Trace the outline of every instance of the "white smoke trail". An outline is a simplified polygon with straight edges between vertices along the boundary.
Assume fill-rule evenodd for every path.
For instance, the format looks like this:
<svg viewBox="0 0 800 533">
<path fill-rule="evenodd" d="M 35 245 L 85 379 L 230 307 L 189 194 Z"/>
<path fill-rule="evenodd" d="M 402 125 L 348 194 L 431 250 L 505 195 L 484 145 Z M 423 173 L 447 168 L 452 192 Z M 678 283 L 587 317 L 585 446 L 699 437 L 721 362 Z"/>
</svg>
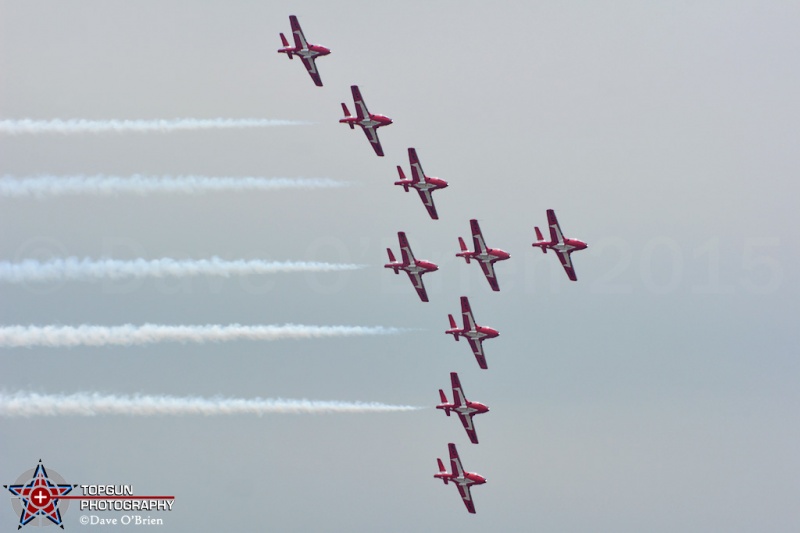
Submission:
<svg viewBox="0 0 800 533">
<path fill-rule="evenodd" d="M 44 120 L 22 119 L 8 119 L 0 120 L 0 132 L 13 135 L 24 134 L 58 133 L 65 134 L 83 133 L 128 132 L 163 132 L 197 130 L 243 128 L 258 128 L 280 126 L 303 125 L 310 123 L 302 121 L 248 118 L 244 119 L 233 119 L 218 118 L 214 119 L 196 119 L 114 120 L 60 119 Z"/>
<path fill-rule="evenodd" d="M 203 275 L 229 277 L 233 275 L 267 274 L 293 272 L 326 272 L 356 270 L 364 267 L 364 265 L 317 262 L 279 262 L 259 260 L 236 260 L 228 261 L 215 257 L 199 260 L 179 260 L 167 258 L 148 260 L 143 259 L 129 260 L 102 259 L 94 260 L 88 258 L 69 257 L 62 259 L 55 259 L 45 262 L 34 260 L 26 260 L 16 263 L 0 260 L 0 282 L 19 283 L 27 282 L 74 281 L 82 281 L 100 279 L 113 279 L 155 277 L 182 277 Z"/>
<path fill-rule="evenodd" d="M 288 339 L 309 339 L 316 338 L 398 334 L 406 330 L 400 328 L 353 326 L 314 326 L 294 324 L 247 326 L 237 324 L 227 325 L 209 325 L 175 326 L 148 324 L 137 326 L 128 324 L 112 327 L 91 325 L 69 326 L 10 326 L 0 327 L 0 348 L 27 347 L 42 346 L 51 347 L 100 346 L 118 345 L 129 346 L 171 341 L 186 343 L 222 342 L 240 340 L 253 340 L 270 341 Z"/>
<path fill-rule="evenodd" d="M 96 175 L 92 176 L 75 175 L 77 176 L 42 176 L 23 178 L 7 176 L 0 177 L 0 196 L 15 198 L 32 197 L 40 198 L 69 195 L 91 195 L 106 196 L 122 194 L 137 194 L 142 195 L 158 193 L 198 194 L 216 192 L 271 191 L 290 189 L 310 190 L 314 189 L 346 187 L 350 183 L 333 180 L 329 178 L 281 178 L 247 177 L 169 176 L 149 176 L 135 175 L 128 177 Z"/>
<path fill-rule="evenodd" d="M 107 395 L 85 392 L 69 394 L 48 395 L 31 392 L 0 393 L 0 417 L 121 415 L 138 416 L 171 415 L 191 415 L 284 414 L 370 413 L 419 410 L 419 406 L 391 405 L 374 402 L 350 402 L 253 398 L 255 399 L 184 397 L 144 395 L 127 396 Z"/>
</svg>

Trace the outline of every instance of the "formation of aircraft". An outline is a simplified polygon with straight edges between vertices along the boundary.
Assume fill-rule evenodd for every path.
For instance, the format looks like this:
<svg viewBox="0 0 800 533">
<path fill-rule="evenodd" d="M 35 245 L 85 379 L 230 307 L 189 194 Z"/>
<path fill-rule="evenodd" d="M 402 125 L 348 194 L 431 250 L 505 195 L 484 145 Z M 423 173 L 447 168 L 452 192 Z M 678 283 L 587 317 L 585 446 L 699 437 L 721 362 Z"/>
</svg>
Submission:
<svg viewBox="0 0 800 533">
<path fill-rule="evenodd" d="M 443 390 L 439 389 L 441 403 L 435 407 L 438 409 L 442 409 L 449 418 L 451 412 L 455 412 L 459 417 L 472 443 L 478 444 L 478 437 L 472 420 L 473 416 L 488 412 L 489 408 L 484 404 L 467 400 L 464 393 L 458 376 L 456 372 L 450 373 L 452 389 L 453 402 L 449 403 Z"/>
<path fill-rule="evenodd" d="M 448 315 L 450 327 L 445 333 L 453 335 L 455 341 L 459 341 L 459 337 L 462 336 L 466 338 L 481 369 L 488 369 L 482 344 L 484 340 L 494 338 L 500 335 L 498 331 L 489 327 L 476 325 L 467 296 L 461 296 L 461 303 L 463 323 L 463 328 L 458 328 L 453 315 Z"/>
<path fill-rule="evenodd" d="M 545 254 L 549 248 L 554 251 L 558 257 L 564 269 L 570 280 L 577 281 L 577 279 L 571 259 L 571 254 L 575 251 L 586 249 L 588 245 L 584 242 L 577 239 L 564 238 L 554 211 L 548 208 L 547 213 L 548 223 L 550 231 L 550 240 L 544 240 L 538 225 L 535 230 L 537 241 L 531 244 L 534 247 L 539 247 Z"/>
<path fill-rule="evenodd" d="M 387 248 L 390 263 L 384 265 L 384 267 L 393 269 L 395 274 L 399 274 L 400 269 L 405 271 L 408 275 L 422 302 L 428 302 L 428 298 L 421 275 L 438 270 L 438 266 L 430 261 L 415 259 L 406 236 L 404 232 L 398 232 L 398 236 L 402 261 L 398 262 L 395 257 L 391 249 Z"/>
<path fill-rule="evenodd" d="M 306 69 L 314 82 L 316 86 L 323 86 L 321 78 L 316 66 L 315 59 L 318 57 L 330 54 L 330 49 L 320 45 L 315 45 L 307 42 L 301 28 L 296 16 L 292 15 L 289 17 L 295 44 L 295 46 L 291 46 L 284 34 L 280 32 L 283 47 L 277 51 L 280 53 L 286 53 L 290 61 L 295 54 L 300 57 Z"/>
<path fill-rule="evenodd" d="M 416 189 L 423 203 L 432 219 L 438 219 L 438 215 L 433 200 L 432 195 L 433 191 L 447 187 L 449 183 L 439 178 L 426 176 L 422 168 L 414 148 L 408 148 L 408 153 L 412 176 L 410 180 L 406 178 L 401 167 L 398 164 L 397 168 L 400 179 L 393 184 L 404 187 L 405 192 L 409 192 L 409 186 Z"/>
<path fill-rule="evenodd" d="M 439 219 L 432 195 L 434 191 L 448 187 L 448 181 L 425 175 L 415 149 L 411 146 L 408 150 L 411 178 L 407 178 L 401 166 L 397 165 L 399 179 L 393 183 L 409 192 L 412 188 L 416 190 L 431 219 Z M 450 328 L 444 331 L 458 341 L 462 337 L 466 338 L 481 369 L 488 369 L 482 341 L 499 336 L 498 330 L 476 324 L 468 298 L 461 296 L 461 307 L 463 327 L 459 327 L 453 315 L 448 315 Z M 487 247 L 477 220 L 471 218 L 470 225 L 474 247 L 473 251 L 469 250 L 463 238 L 458 238 L 460 250 L 455 256 L 464 258 L 468 265 L 473 259 L 479 264 L 492 290 L 499 291 L 499 284 L 495 273 L 494 262 L 510 259 L 510 254 L 500 249 Z M 355 116 L 351 115 L 346 104 L 341 104 L 345 116 L 338 121 L 354 129 L 356 125 L 362 129 L 377 156 L 385 156 L 376 129 L 393 123 L 392 119 L 383 115 L 370 113 L 357 85 L 352 85 L 351 90 L 355 108 Z M 443 389 L 439 389 L 441 403 L 436 406 L 449 417 L 452 412 L 457 414 L 471 442 L 477 445 L 478 437 L 472 420 L 475 415 L 488 412 L 489 408 L 484 404 L 467 400 L 456 371 L 450 373 L 453 401 L 449 402 Z M 429 261 L 415 259 L 405 233 L 398 232 L 401 261 L 397 261 L 391 249 L 387 248 L 390 263 L 383 265 L 396 273 L 406 272 L 421 301 L 428 302 L 428 297 L 422 278 L 424 274 L 438 270 L 438 266 Z M 549 248 L 555 252 L 568 276 L 573 281 L 577 280 L 571 258 L 572 252 L 588 248 L 585 242 L 564 237 L 553 210 L 549 209 L 547 214 L 551 240 L 545 240 L 539 227 L 535 227 L 537 241 L 531 244 L 546 253 Z M 330 49 L 307 42 L 296 16 L 292 15 L 290 21 L 294 42 L 293 47 L 282 32 L 280 36 L 283 46 L 277 52 L 284 53 L 291 59 L 297 54 L 317 87 L 323 85 L 315 62 L 316 58 L 330 54 Z M 439 471 L 433 476 L 446 484 L 454 482 L 469 513 L 476 513 L 470 486 L 485 483 L 486 479 L 477 473 L 467 472 L 463 469 L 455 444 L 448 443 L 452 472 L 446 470 L 441 459 L 437 459 Z"/>
<path fill-rule="evenodd" d="M 510 254 L 500 249 L 488 248 L 486 245 L 477 220 L 471 218 L 470 223 L 475 251 L 469 251 L 462 237 L 458 238 L 461 252 L 456 254 L 457 257 L 463 257 L 468 265 L 472 258 L 479 263 L 482 270 L 493 291 L 499 291 L 499 286 L 494 269 L 494 263 L 498 261 L 510 259 Z"/>
<path fill-rule="evenodd" d="M 383 126 L 392 124 L 392 120 L 384 115 L 377 114 L 373 114 L 369 112 L 358 87 L 354 84 L 351 88 L 356 114 L 355 118 L 351 115 L 345 103 L 341 104 L 345 117 L 338 122 L 348 124 L 352 130 L 357 125 L 361 127 L 378 156 L 384 155 L 377 133 L 377 129 Z"/>
<path fill-rule="evenodd" d="M 441 459 L 437 458 L 439 472 L 434 474 L 434 478 L 443 480 L 446 486 L 450 481 L 456 485 L 468 511 L 473 514 L 476 512 L 470 489 L 471 485 L 478 485 L 486 483 L 486 478 L 476 473 L 464 471 L 456 447 L 454 443 L 448 443 L 452 473 L 448 473 Z"/>
</svg>

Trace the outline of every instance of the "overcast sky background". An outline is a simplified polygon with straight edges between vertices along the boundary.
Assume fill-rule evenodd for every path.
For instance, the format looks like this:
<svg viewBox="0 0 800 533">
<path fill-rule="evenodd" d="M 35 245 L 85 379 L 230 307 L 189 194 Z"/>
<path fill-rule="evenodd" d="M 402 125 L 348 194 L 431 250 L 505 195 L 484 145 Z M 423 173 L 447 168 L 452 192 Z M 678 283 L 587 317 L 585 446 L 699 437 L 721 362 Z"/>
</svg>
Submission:
<svg viewBox="0 0 800 533">
<path fill-rule="evenodd" d="M 1 324 L 243 324 L 386 325 L 416 330 L 394 337 L 133 347 L 1 349 L 0 388 L 48 393 L 95 392 L 370 401 L 431 407 L 411 413 L 300 416 L 30 418 L 0 420 L 0 478 L 5 485 L 41 460 L 72 483 L 132 484 L 136 493 L 175 494 L 174 512 L 163 514 L 165 531 L 543 531 L 576 532 L 797 531 L 800 526 L 798 307 L 798 226 L 800 5 L 789 2 L 536 2 L 490 5 L 486 2 L 300 2 L 82 1 L 0 1 L 0 119 L 272 118 L 312 121 L 307 126 L 162 134 L 0 135 L 0 175 L 79 174 L 328 177 L 353 183 L 338 190 L 0 200 L 0 260 L 59 257 L 274 259 L 366 263 L 367 270 L 340 273 L 0 286 Z M 534 225 L 545 226 L 547 208 L 555 208 L 565 234 L 589 242 L 589 249 L 573 256 L 579 282 L 569 282 L 554 256 L 532 249 Z M 500 337 L 485 344 L 489 369 L 481 372 L 467 346 L 442 334 L 462 295 L 469 296 L 478 323 L 498 328 Z M 468 236 L 470 217 L 479 219 L 488 245 L 511 252 L 511 260 L 496 265 L 501 291 L 493 294 L 477 266 L 456 261 L 457 236 Z M 406 231 L 416 256 L 439 263 L 440 270 L 425 277 L 431 303 L 421 304 L 407 279 L 381 268 L 399 230 Z M 391 185 L 410 145 L 416 148 L 426 173 L 448 180 L 451 187 L 435 194 L 440 220 L 430 220 L 416 195 Z M 456 370 L 469 398 L 488 404 L 492 412 L 475 419 L 481 444 L 472 446 L 458 421 L 432 409 Z M 371 109 L 396 121 L 379 132 L 387 157 L 376 157 L 363 134 L 336 123 L 355 83 Z M 290 14 L 298 15 L 308 40 L 333 50 L 317 62 L 325 87 L 315 87 L 300 63 L 276 53 Z M 431 478 L 450 441 L 457 443 L 465 468 L 489 479 L 473 491 L 478 515 L 468 515 L 455 489 Z M 18 521 L 8 503 L 0 505 L 0 523 L 11 529 Z M 64 516 L 67 530 L 81 529 L 76 506 Z"/>
</svg>

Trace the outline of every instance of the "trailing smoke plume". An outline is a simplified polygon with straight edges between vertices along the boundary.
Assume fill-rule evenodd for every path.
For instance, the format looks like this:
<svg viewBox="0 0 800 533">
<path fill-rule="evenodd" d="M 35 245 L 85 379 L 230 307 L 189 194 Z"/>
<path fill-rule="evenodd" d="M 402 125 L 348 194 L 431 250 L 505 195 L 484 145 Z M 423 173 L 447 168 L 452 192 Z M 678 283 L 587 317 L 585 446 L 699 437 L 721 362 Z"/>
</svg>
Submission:
<svg viewBox="0 0 800 533">
<path fill-rule="evenodd" d="M 96 175 L 92 176 L 74 175 L 76 176 L 42 176 L 22 178 L 7 176 L 0 177 L 0 196 L 15 198 L 35 197 L 40 199 L 54 196 L 83 195 L 109 196 L 123 194 L 136 194 L 141 195 L 165 193 L 190 194 L 200 194 L 218 192 L 237 192 L 254 191 L 265 192 L 292 189 L 312 190 L 317 189 L 347 187 L 348 183 L 325 178 L 286 178 L 240 177 L 178 176 L 149 176 L 135 175 L 128 177 Z"/>
<path fill-rule="evenodd" d="M 70 119 L 35 120 L 31 119 L 10 119 L 0 120 L 0 133 L 13 134 L 28 134 L 57 133 L 64 134 L 117 132 L 115 133 L 136 132 L 140 133 L 153 132 L 159 132 L 163 133 L 175 131 L 242 128 L 258 128 L 309 124 L 301 121 L 246 118 L 248 119 L 233 119 L 217 118 L 208 119 L 104 120 Z"/>
<path fill-rule="evenodd" d="M 405 331 L 400 328 L 352 326 L 318 326 L 287 324 L 279 325 L 244 326 L 238 324 L 226 325 L 210 325 L 176 326 L 149 324 L 138 326 L 128 324 L 111 327 L 91 325 L 71 326 L 10 326 L 0 327 L 0 348 L 45 346 L 51 347 L 100 346 L 119 345 L 123 346 L 142 345 L 163 342 L 199 343 L 244 340 L 270 341 L 288 339 L 302 339 L 396 334 Z"/>
<path fill-rule="evenodd" d="M 229 277 L 233 275 L 267 274 L 293 272 L 333 272 L 360 269 L 364 265 L 315 262 L 281 262 L 258 260 L 238 260 L 228 261 L 215 257 L 199 260 L 179 260 L 167 258 L 151 260 L 140 259 L 132 260 L 122 260 L 106 259 L 94 260 L 87 258 L 68 257 L 63 259 L 53 259 L 49 261 L 25 260 L 18 263 L 0 261 L 0 282 L 13 283 L 88 280 L 157 277 L 155 278 L 196 276 L 201 275 Z"/>
<path fill-rule="evenodd" d="M 367 413 L 417 410 L 419 407 L 368 402 L 353 402 L 252 398 L 254 399 L 224 398 L 180 397 L 156 395 L 144 395 L 124 396 L 82 392 L 70 394 L 47 395 L 30 392 L 0 393 L 0 417 L 124 415 L 135 416 L 176 415 L 205 415 L 210 416 L 246 414 L 318 414 L 341 413 Z"/>
</svg>

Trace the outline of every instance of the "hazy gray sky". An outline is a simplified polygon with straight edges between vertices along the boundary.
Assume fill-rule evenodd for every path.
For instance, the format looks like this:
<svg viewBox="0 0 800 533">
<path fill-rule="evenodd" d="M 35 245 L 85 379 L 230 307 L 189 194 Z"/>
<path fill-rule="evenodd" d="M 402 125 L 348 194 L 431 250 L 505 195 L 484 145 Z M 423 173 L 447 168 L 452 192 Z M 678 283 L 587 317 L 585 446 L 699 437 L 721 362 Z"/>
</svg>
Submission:
<svg viewBox="0 0 800 533">
<path fill-rule="evenodd" d="M 139 493 L 175 494 L 174 511 L 164 514 L 164 531 L 489 531 L 796 531 L 800 526 L 797 327 L 798 191 L 800 6 L 789 2 L 536 2 L 493 5 L 483 2 L 134 2 L 0 1 L 0 119 L 90 119 L 261 118 L 311 121 L 312 125 L 198 132 L 0 136 L 0 175 L 177 175 L 329 178 L 352 183 L 350 188 L 234 193 L 0 200 L 0 260 L 59 257 L 271 259 L 369 264 L 366 270 L 236 277 L 0 285 L 0 325 L 281 324 L 396 326 L 415 330 L 398 336 L 86 348 L 2 348 L 0 386 L 4 391 L 252 397 L 379 402 L 432 407 L 414 412 L 371 414 L 0 419 L 0 481 L 6 485 L 41 459 L 72 483 L 128 483 Z M 500 337 L 485 344 L 489 369 L 481 372 L 466 345 L 442 334 L 462 295 L 468 295 L 478 322 L 499 329 Z M 574 260 L 579 282 L 569 282 L 554 257 L 530 247 L 549 207 L 555 209 L 565 234 L 590 243 Z M 468 236 L 470 218 L 479 218 L 487 242 L 512 254 L 496 267 L 502 291 L 493 294 L 477 266 L 456 261 L 457 236 Z M 391 185 L 410 145 L 416 148 L 426 173 L 448 180 L 451 187 L 435 194 L 440 220 L 431 221 L 416 196 Z M 407 279 L 381 268 L 399 230 L 406 231 L 416 256 L 439 263 L 440 270 L 425 277 L 431 303 L 421 304 Z M 371 111 L 388 115 L 396 123 L 379 131 L 387 157 L 376 158 L 363 134 L 336 123 L 352 83 L 359 85 Z M 456 370 L 469 398 L 490 405 L 491 412 L 476 419 L 480 445 L 471 445 L 459 423 L 432 408 Z M 308 39 L 333 50 L 318 62 L 324 87 L 315 87 L 300 63 L 276 53 L 290 13 L 298 16 Z M 468 516 L 455 489 L 431 478 L 450 441 L 457 443 L 465 467 L 489 478 L 473 491 L 478 515 Z M 18 521 L 8 503 L 0 502 L 0 523 L 11 529 Z M 76 506 L 65 515 L 66 530 L 80 529 Z"/>
</svg>

